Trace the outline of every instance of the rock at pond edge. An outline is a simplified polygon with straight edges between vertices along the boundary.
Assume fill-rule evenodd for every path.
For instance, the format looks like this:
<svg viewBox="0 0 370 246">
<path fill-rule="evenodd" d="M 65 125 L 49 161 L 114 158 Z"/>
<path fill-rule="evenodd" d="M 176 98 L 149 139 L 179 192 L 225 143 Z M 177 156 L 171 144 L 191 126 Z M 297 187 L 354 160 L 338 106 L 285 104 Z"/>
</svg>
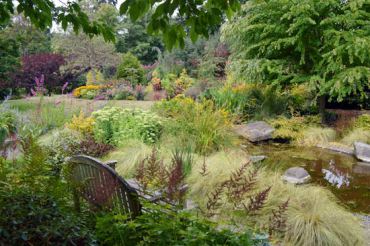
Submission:
<svg viewBox="0 0 370 246">
<path fill-rule="evenodd" d="M 370 145 L 366 144 L 362 142 L 355 142 L 354 145 L 354 153 L 356 158 L 362 161 L 366 162 L 370 162 Z"/>
<path fill-rule="evenodd" d="M 254 122 L 237 126 L 234 127 L 236 133 L 241 136 L 245 138 L 251 142 L 257 142 L 272 139 L 272 133 L 276 130 L 264 121 L 256 121 L 258 122 Z"/>
<path fill-rule="evenodd" d="M 289 183 L 296 184 L 303 184 L 308 182 L 311 178 L 311 177 L 305 169 L 301 167 L 294 167 L 287 169 L 282 177 L 283 180 Z"/>
</svg>

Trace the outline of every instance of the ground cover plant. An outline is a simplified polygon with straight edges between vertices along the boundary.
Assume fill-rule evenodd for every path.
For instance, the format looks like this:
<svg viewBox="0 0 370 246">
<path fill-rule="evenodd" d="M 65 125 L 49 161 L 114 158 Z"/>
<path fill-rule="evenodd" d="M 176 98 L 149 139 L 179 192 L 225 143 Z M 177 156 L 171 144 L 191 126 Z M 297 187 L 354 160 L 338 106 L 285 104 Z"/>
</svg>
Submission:
<svg viewBox="0 0 370 246">
<path fill-rule="evenodd" d="M 151 213 L 147 213 L 140 216 L 135 220 L 127 223 L 125 216 L 119 215 L 108 215 L 97 219 L 97 234 L 101 241 L 102 245 L 110 245 L 119 243 L 121 245 L 187 245 L 263 245 L 267 240 L 253 239 L 252 233 L 246 232 L 233 232 L 227 229 L 217 230 L 216 225 L 207 221 L 194 217 L 190 214 L 182 212 L 177 214 L 164 212 L 159 208 L 151 207 Z"/>
</svg>

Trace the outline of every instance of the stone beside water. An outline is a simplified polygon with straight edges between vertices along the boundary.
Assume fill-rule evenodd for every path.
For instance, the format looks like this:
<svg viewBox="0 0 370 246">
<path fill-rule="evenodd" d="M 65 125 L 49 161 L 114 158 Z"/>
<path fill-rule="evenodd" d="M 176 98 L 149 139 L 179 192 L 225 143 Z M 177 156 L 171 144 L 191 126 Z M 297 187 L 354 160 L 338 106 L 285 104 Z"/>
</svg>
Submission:
<svg viewBox="0 0 370 246">
<path fill-rule="evenodd" d="M 286 171 L 282 177 L 283 180 L 289 183 L 296 184 L 303 184 L 308 182 L 311 178 L 307 171 L 304 168 L 300 167 L 293 167 L 286 170 Z"/>
<path fill-rule="evenodd" d="M 343 146 L 342 146 L 335 144 L 330 143 L 325 145 L 318 144 L 317 147 L 330 150 L 336 152 L 338 152 L 344 154 L 353 155 L 354 153 L 354 149 L 349 147 Z"/>
<path fill-rule="evenodd" d="M 250 156 L 250 159 L 252 163 L 256 163 L 264 160 L 267 158 L 265 155 L 253 155 L 255 156 Z"/>
<path fill-rule="evenodd" d="M 362 142 L 355 142 L 354 145 L 354 153 L 357 159 L 358 159 L 365 162 L 370 162 L 370 145 L 366 144 Z"/>
<path fill-rule="evenodd" d="M 276 130 L 264 121 L 258 121 L 256 122 L 240 125 L 235 127 L 235 132 L 241 136 L 247 139 L 251 142 L 257 142 L 271 139 L 272 137 L 272 133 Z"/>
</svg>

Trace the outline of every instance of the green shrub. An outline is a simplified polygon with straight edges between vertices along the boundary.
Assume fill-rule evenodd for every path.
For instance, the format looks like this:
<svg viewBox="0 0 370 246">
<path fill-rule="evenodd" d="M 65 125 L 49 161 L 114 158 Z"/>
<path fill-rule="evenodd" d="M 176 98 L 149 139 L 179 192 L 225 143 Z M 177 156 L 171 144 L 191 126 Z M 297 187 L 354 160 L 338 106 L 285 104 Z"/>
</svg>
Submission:
<svg viewBox="0 0 370 246">
<path fill-rule="evenodd" d="M 16 122 L 16 116 L 12 111 L 2 110 L 0 112 L 0 148 L 1 150 L 1 146 L 4 142 L 8 136 L 16 132 L 16 127 L 17 129 Z"/>
<path fill-rule="evenodd" d="M 98 92 L 94 91 L 87 91 L 83 96 L 82 94 L 82 98 L 88 99 L 91 100 L 95 98 L 97 96 Z"/>
<path fill-rule="evenodd" d="M 168 212 L 164 212 L 163 208 L 150 206 L 150 212 L 144 214 L 132 221 L 128 221 L 126 216 L 114 214 L 98 217 L 96 228 L 98 240 L 101 245 L 193 245 L 260 245 L 267 240 L 252 240 L 252 235 L 248 232 L 233 232 L 227 229 L 220 230 L 216 228 L 216 225 L 207 221 L 195 217 L 188 213 L 182 212 L 174 213 Z"/>
<path fill-rule="evenodd" d="M 92 235 L 92 231 L 88 226 L 88 218 L 84 215 L 78 215 L 73 213 L 68 188 L 62 180 L 53 175 L 50 164 L 46 161 L 47 154 L 44 150 L 30 135 L 21 139 L 23 155 L 21 159 L 10 162 L 0 158 L 0 201 L 0 213 L 5 216 L 0 216 L 0 238 L 1 244 L 8 245 L 74 245 L 91 244 L 95 241 Z"/>
<path fill-rule="evenodd" d="M 217 89 L 210 90 L 210 96 L 218 108 L 223 108 L 234 114 L 238 115 L 243 120 L 255 118 L 256 119 L 268 117 L 272 117 L 278 115 L 285 114 L 287 111 L 289 103 L 289 98 L 286 93 L 282 93 L 272 87 L 266 87 L 256 84 L 245 84 L 233 85 L 225 85 L 224 87 Z"/>
<path fill-rule="evenodd" d="M 312 89 L 311 89 L 307 83 L 303 83 L 305 84 L 300 84 L 290 87 L 288 91 L 289 95 L 289 109 L 295 113 L 304 114 L 313 114 L 318 113 L 318 110 L 314 100 L 315 96 Z"/>
<path fill-rule="evenodd" d="M 312 94 L 305 84 L 292 87 L 283 91 L 277 88 L 256 83 L 250 83 L 232 84 L 228 83 L 220 88 L 214 88 L 209 91 L 210 97 L 215 103 L 217 107 L 224 108 L 230 112 L 239 116 L 242 120 L 257 119 L 282 115 L 290 116 L 290 115 L 314 113 L 315 110 L 312 104 Z"/>
<path fill-rule="evenodd" d="M 93 69 L 86 74 L 86 85 L 96 85 L 103 84 L 104 82 L 104 77 L 102 73 L 99 70 Z"/>
<path fill-rule="evenodd" d="M 2 186 L 0 189 L 0 213 L 7 216 L 0 216 L 0 240 L 3 245 L 87 245 L 95 243 L 93 231 L 87 226 L 87 222 L 82 218 L 70 212 L 71 208 L 68 208 L 56 198 L 49 194 L 39 192 L 35 193 L 26 188 L 20 189 L 13 187 Z"/>
<path fill-rule="evenodd" d="M 268 121 L 275 129 L 273 136 L 274 138 L 287 140 L 292 141 L 299 139 L 304 139 L 304 130 L 310 127 L 315 127 L 320 126 L 320 118 L 317 116 L 294 117 L 288 118 L 280 116 L 282 117 L 275 118 Z"/>
<path fill-rule="evenodd" d="M 162 86 L 166 91 L 168 96 L 170 97 L 174 97 L 175 95 L 175 87 L 173 86 L 175 79 L 176 81 L 177 75 L 175 74 L 169 73 L 167 74 L 166 74 L 164 78 L 163 78 L 161 82 Z"/>
<path fill-rule="evenodd" d="M 134 86 L 138 84 L 147 84 L 147 82 L 144 78 L 144 70 L 141 65 L 139 60 L 132 54 L 130 53 L 131 52 L 124 54 L 122 58 L 122 63 L 118 66 L 116 76 L 119 79 L 124 79 L 131 83 Z"/>
<path fill-rule="evenodd" d="M 224 108 L 230 112 L 235 114 L 244 119 L 248 119 L 253 118 L 259 109 L 262 98 L 262 92 L 258 88 L 248 84 L 242 84 L 235 86 L 227 85 L 219 89 L 210 91 L 212 98 L 215 102 L 216 105 L 220 108 Z"/>
<path fill-rule="evenodd" d="M 62 164 L 65 162 L 65 158 L 69 157 L 76 154 L 80 154 L 80 145 L 84 137 L 79 132 L 72 130 L 68 128 L 63 128 L 61 129 L 57 129 L 50 133 L 42 137 L 39 141 L 41 146 L 43 146 L 45 150 L 48 154 L 47 157 L 47 161 L 51 164 L 52 170 L 55 174 L 59 174 L 62 168 Z"/>
<path fill-rule="evenodd" d="M 117 146 L 127 142 L 128 139 L 139 139 L 146 143 L 155 143 L 160 138 L 162 130 L 162 121 L 156 114 L 146 111 L 138 109 L 124 109 L 116 107 L 107 107 L 92 114 L 95 120 L 94 129 L 94 135 L 97 140 L 105 143 L 109 143 Z"/>
<path fill-rule="evenodd" d="M 177 97 L 169 101 L 163 101 L 156 104 L 155 103 L 154 110 L 164 117 L 170 117 L 170 120 L 166 124 L 165 130 L 166 130 L 168 134 L 178 137 L 178 144 L 190 147 L 198 153 L 202 154 L 206 154 L 233 144 L 233 135 L 230 130 L 232 125 L 232 121 L 230 115 L 225 111 L 221 109 L 216 109 L 212 101 L 206 100 L 198 103 L 189 98 Z"/>
</svg>

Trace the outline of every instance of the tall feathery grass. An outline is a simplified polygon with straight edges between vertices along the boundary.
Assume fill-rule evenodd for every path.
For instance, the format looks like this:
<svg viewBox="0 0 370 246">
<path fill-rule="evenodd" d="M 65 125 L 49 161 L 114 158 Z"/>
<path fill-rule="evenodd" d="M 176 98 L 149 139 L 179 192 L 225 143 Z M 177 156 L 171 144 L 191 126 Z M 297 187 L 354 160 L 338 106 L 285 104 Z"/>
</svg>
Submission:
<svg viewBox="0 0 370 246">
<path fill-rule="evenodd" d="M 301 138 L 300 136 L 296 141 L 299 145 L 306 146 L 311 146 L 324 145 L 329 143 L 335 141 L 336 137 L 336 132 L 335 130 L 331 128 L 311 127 L 309 128 L 304 130 Z"/>
<path fill-rule="evenodd" d="M 127 142 L 124 147 L 120 147 L 103 158 L 105 161 L 114 160 L 118 161 L 116 168 L 116 170 L 121 176 L 128 177 L 132 177 L 135 171 L 135 169 L 139 161 L 141 160 L 151 153 L 152 147 L 138 140 L 132 140 Z"/>
<path fill-rule="evenodd" d="M 350 131 L 342 138 L 341 143 L 342 143 L 348 146 L 353 146 L 353 143 L 357 141 L 358 141 L 370 144 L 370 130 L 367 130 L 363 128 L 358 128 Z"/>
<path fill-rule="evenodd" d="M 252 218 L 242 211 L 232 211 L 225 198 L 220 202 L 224 204 L 219 208 L 217 221 L 227 221 L 231 220 L 239 224 L 251 225 L 252 222 L 255 228 L 265 229 L 269 222 L 272 210 L 276 210 L 281 205 L 289 199 L 289 203 L 286 214 L 286 228 L 284 233 L 280 237 L 280 241 L 285 245 L 301 245 L 305 246 L 317 245 L 321 246 L 328 245 L 364 245 L 363 237 L 364 233 L 357 218 L 344 208 L 340 206 L 335 198 L 330 192 L 323 188 L 312 185 L 296 186 L 289 184 L 285 184 L 281 179 L 281 174 L 272 172 L 265 169 L 260 169 L 257 176 L 256 191 L 260 191 L 272 186 L 264 207 L 259 211 L 258 215 Z M 228 178 L 232 172 L 239 168 L 242 163 L 246 161 L 247 156 L 237 150 L 233 150 L 226 152 L 219 152 L 210 156 L 206 160 L 206 172 L 201 171 L 204 167 L 203 160 L 199 159 L 196 163 L 188 180 L 190 187 L 189 197 L 198 203 L 201 208 L 207 203 L 207 197 L 213 192 L 217 186 Z M 249 198 L 245 196 L 245 202 L 248 202 Z M 256 168 L 252 166 L 251 169 Z"/>
<path fill-rule="evenodd" d="M 212 101 L 208 100 L 197 102 L 189 98 L 177 97 L 169 101 L 163 101 L 156 104 L 153 109 L 155 111 L 160 115 L 169 118 L 166 122 L 164 129 L 164 134 L 170 136 L 174 136 L 177 138 L 178 144 L 184 146 L 192 148 L 197 154 L 208 154 L 236 144 L 237 139 L 231 130 L 232 124 L 232 117 L 228 112 L 222 109 L 217 109 Z"/>
</svg>

